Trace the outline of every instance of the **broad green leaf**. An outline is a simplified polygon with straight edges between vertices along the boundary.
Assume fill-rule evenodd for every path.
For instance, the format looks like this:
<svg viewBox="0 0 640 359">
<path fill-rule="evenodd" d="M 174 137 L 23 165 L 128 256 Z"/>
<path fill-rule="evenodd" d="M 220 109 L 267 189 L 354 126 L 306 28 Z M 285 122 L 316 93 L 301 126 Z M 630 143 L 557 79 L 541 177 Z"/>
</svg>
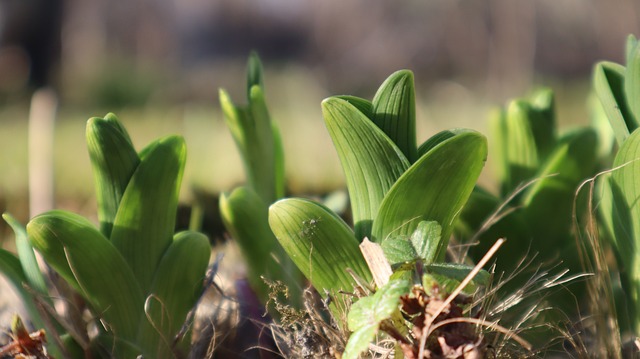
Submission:
<svg viewBox="0 0 640 359">
<path fill-rule="evenodd" d="M 138 155 L 135 150 L 125 129 L 113 114 L 108 114 L 104 119 L 98 118 L 92 118 L 87 121 L 86 136 L 87 144 L 92 166 L 96 191 L 96 196 L 98 207 L 98 216 L 101 223 L 101 231 L 109 238 L 119 205 L 125 190 L 133 173 L 140 162 Z"/>
<path fill-rule="evenodd" d="M 506 112 L 501 108 L 495 108 L 489 113 L 488 124 L 490 133 L 490 137 L 492 145 L 489 150 L 493 159 L 496 178 L 501 185 L 500 191 L 502 195 L 507 194 L 511 189 L 506 186 L 510 181 L 509 164 L 507 155 L 509 150 L 507 146 L 507 133 Z"/>
<path fill-rule="evenodd" d="M 268 207 L 255 192 L 246 187 L 239 187 L 230 194 L 220 194 L 220 212 L 224 225 L 238 244 L 246 260 L 249 272 L 248 278 L 253 288 L 265 303 L 270 293 L 269 288 L 261 277 L 263 276 L 272 281 L 278 280 L 288 284 L 289 288 L 293 291 L 292 296 L 296 301 L 300 295 L 298 291 L 300 278 L 299 273 L 293 265 L 273 234 L 269 226 L 268 217 Z"/>
<path fill-rule="evenodd" d="M 344 359 L 356 359 L 360 358 L 361 353 L 368 349 L 369 345 L 375 337 L 378 331 L 378 325 L 374 324 L 370 324 L 362 327 L 356 331 L 351 334 L 341 358 Z"/>
<path fill-rule="evenodd" d="M 598 143 L 597 157 L 606 161 L 606 163 L 611 163 L 616 152 L 614 151 L 615 135 L 603 108 L 602 104 L 595 94 L 596 93 L 589 94 L 588 104 L 590 119 L 590 127 L 597 131 Z"/>
<path fill-rule="evenodd" d="M 635 46 L 630 44 L 631 49 L 627 49 L 627 56 L 626 71 L 624 79 L 624 88 L 625 98 L 628 108 L 628 112 L 629 116 L 626 120 L 629 131 L 632 132 L 639 127 L 640 115 L 640 48 L 636 42 Z M 628 40 L 628 43 L 633 42 L 632 40 Z"/>
<path fill-rule="evenodd" d="M 350 268 L 354 273 L 368 282 L 373 279 L 351 230 L 341 219 L 324 207 L 312 201 L 301 199 L 292 198 L 280 200 L 269 207 L 269 223 L 272 230 L 279 242 L 292 260 L 322 296 L 326 296 L 325 289 L 335 295 L 339 290 L 352 291 L 355 284 L 354 280 L 346 269 Z"/>
<path fill-rule="evenodd" d="M 418 153 L 419 157 L 421 157 L 433 148 L 442 142 L 459 134 L 467 132 L 471 132 L 471 130 L 460 128 L 444 130 L 434 135 L 425 141 L 418 149 Z"/>
<path fill-rule="evenodd" d="M 132 339 L 136 336 L 144 302 L 142 292 L 131 269 L 112 243 L 107 239 L 89 222 L 79 215 L 62 211 L 50 211 L 31 220 L 27 226 L 27 231 L 32 244 L 43 256 L 48 263 L 82 294 L 94 310 L 95 314 L 103 318 L 112 332 L 119 337 Z M 68 263 L 59 258 L 60 251 L 66 256 Z"/>
<path fill-rule="evenodd" d="M 495 212 L 503 203 L 503 201 L 480 187 L 476 187 L 462 211 L 455 225 L 455 237 L 462 243 L 469 243 L 473 239 L 474 241 L 469 249 L 469 254 L 472 259 L 477 262 L 483 257 L 499 237 L 508 239 L 502 246 L 502 251 L 510 253 L 509 258 L 498 256 L 496 263 L 496 273 L 509 273 L 515 270 L 519 262 L 512 258 L 521 258 L 529 253 L 531 233 L 528 224 L 524 219 L 522 208 L 516 208 L 520 203 L 507 204 L 497 217 L 495 221 L 491 221 L 487 228 L 483 228 L 485 224 Z M 476 233 L 482 228 L 481 234 Z"/>
<path fill-rule="evenodd" d="M 373 121 L 398 147 L 410 162 L 414 162 L 417 158 L 415 114 L 415 93 L 413 72 L 406 70 L 401 70 L 390 75 L 380 87 L 374 97 L 372 102 L 373 110 Z"/>
<path fill-rule="evenodd" d="M 103 358 L 139 358 L 143 353 L 141 348 L 133 341 L 108 333 L 100 333 L 95 340 L 91 341 L 91 353 L 92 357 Z"/>
<path fill-rule="evenodd" d="M 348 317 L 348 327 L 350 331 L 355 331 L 365 326 L 373 324 L 378 324 L 384 320 L 389 319 L 398 309 L 400 302 L 400 297 L 405 294 L 408 294 L 411 287 L 411 282 L 407 280 L 391 280 L 371 296 L 362 298 L 352 305 Z"/>
<path fill-rule="evenodd" d="M 526 219 L 533 231 L 535 240 L 531 247 L 535 251 L 539 251 L 543 254 L 553 252 L 558 246 L 562 238 L 567 237 L 571 229 L 573 205 L 576 189 L 584 179 L 591 175 L 597 164 L 597 134 L 590 128 L 584 128 L 568 134 L 559 140 L 559 144 L 536 176 L 539 180 L 526 190 L 523 197 L 524 213 Z M 549 214 L 553 209 L 553 215 Z M 575 243 L 571 241 L 568 245 Z"/>
<path fill-rule="evenodd" d="M 179 233 L 175 235 L 173 242 L 164 255 L 155 274 L 150 293 L 147 297 L 146 314 L 140 319 L 142 323 L 139 330 L 137 343 L 150 358 L 173 358 L 171 344 L 175 336 L 181 328 L 189 311 L 193 308 L 202 293 L 202 287 L 209 260 L 211 250 L 207 237 L 201 233 L 188 231 Z"/>
<path fill-rule="evenodd" d="M 152 143 L 141 157 L 141 161 L 133 175 L 122 198 L 111 235 L 111 241 L 130 265 L 143 291 L 148 291 L 156 268 L 162 256 L 171 243 L 175 224 L 179 190 L 186 158 L 186 148 L 183 138 L 176 136 L 169 136 Z"/>
<path fill-rule="evenodd" d="M 351 202 L 356 238 L 360 241 L 365 237 L 369 237 L 371 232 L 371 225 L 378 212 L 379 206 L 388 190 L 409 166 L 409 162 L 395 144 L 373 123 L 360 111 L 348 102 L 338 98 L 328 98 L 322 102 L 323 113 L 326 125 L 340 159 L 345 174 Z"/>
<path fill-rule="evenodd" d="M 442 226 L 442 238 L 436 250 L 436 259 L 441 260 L 444 256 L 454 222 L 470 195 L 486 159 L 487 151 L 486 138 L 477 132 L 472 131 L 459 134 L 439 144 L 413 164 L 397 181 L 385 196 L 373 226 L 373 241 L 380 242 L 390 235 L 411 235 L 421 221 L 436 221 Z"/>
<path fill-rule="evenodd" d="M 346 101 L 356 108 L 365 115 L 365 116 L 373 121 L 373 106 L 371 102 L 365 99 L 360 98 L 355 96 L 347 95 L 340 95 L 338 96 L 334 96 L 334 98 L 338 98 Z"/>
<path fill-rule="evenodd" d="M 538 154 L 534 135 L 531 124 L 535 117 L 534 112 L 528 103 L 520 100 L 515 100 L 510 103 L 507 109 L 505 122 L 506 128 L 505 147 L 508 172 L 508 180 L 507 187 L 509 192 L 522 183 L 532 178 L 538 166 Z"/>
<path fill-rule="evenodd" d="M 614 238 L 614 243 L 620 262 L 622 283 L 630 303 L 638 303 L 640 299 L 640 263 L 637 259 L 637 251 L 640 245 L 640 195 L 640 188 L 638 184 L 640 180 L 640 130 L 635 130 L 627 139 L 621 147 L 614 161 L 613 168 L 623 166 L 612 172 L 610 185 L 611 205 L 611 214 Z M 631 309 L 634 315 L 635 331 L 640 331 L 640 313 L 637 308 L 632 305 Z"/>
<path fill-rule="evenodd" d="M 593 75 L 594 83 L 594 89 L 603 106 L 605 112 L 613 129 L 618 145 L 622 144 L 633 130 L 629 112 L 625 98 L 624 87 L 625 69 L 623 66 L 609 62 L 600 62 L 595 66 Z"/>
<path fill-rule="evenodd" d="M 532 96 L 530 101 L 533 112 L 533 117 L 530 123 L 538 154 L 540 159 L 544 159 L 554 149 L 556 133 L 555 132 L 556 127 L 555 112 L 555 105 L 554 94 L 552 90 L 548 88 L 543 88 L 536 91 Z"/>
<path fill-rule="evenodd" d="M 15 241 L 20 263 L 23 271 L 27 279 L 26 283 L 32 288 L 41 294 L 46 298 L 48 298 L 48 292 L 44 278 L 37 262 L 33 248 L 29 242 L 26 230 L 22 224 L 17 221 L 14 217 L 7 213 L 1 215 L 5 221 L 10 225 L 14 232 L 15 236 Z"/>
<path fill-rule="evenodd" d="M 640 285 L 640 262 L 635 260 L 635 254 L 640 242 L 640 198 L 640 157 L 640 131 L 634 131 L 619 150 L 614 161 L 613 167 L 623 166 L 612 173 L 611 189 L 613 201 L 613 227 L 617 248 L 624 261 L 624 265 L 632 278 L 637 279 Z"/>
</svg>

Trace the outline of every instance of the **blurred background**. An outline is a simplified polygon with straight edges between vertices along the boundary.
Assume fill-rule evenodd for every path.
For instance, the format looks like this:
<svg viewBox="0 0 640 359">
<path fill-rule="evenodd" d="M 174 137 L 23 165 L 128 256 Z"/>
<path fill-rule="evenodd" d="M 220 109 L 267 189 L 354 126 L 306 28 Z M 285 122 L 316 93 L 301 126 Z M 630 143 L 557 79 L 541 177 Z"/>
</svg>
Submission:
<svg viewBox="0 0 640 359">
<path fill-rule="evenodd" d="M 525 96 L 534 86 L 550 86 L 556 90 L 560 123 L 564 126 L 588 123 L 587 101 L 592 65 L 601 58 L 621 63 L 627 34 L 640 34 L 640 3 L 636 0 L 439 0 L 421 1 L 345 0 L 325 1 L 261 0 L 88 0 L 0 0 L 0 211 L 10 211 L 24 223 L 28 218 L 28 121 L 32 94 L 40 87 L 53 88 L 57 101 L 49 103 L 56 116 L 53 150 L 41 149 L 53 157 L 55 207 L 94 214 L 93 186 L 84 136 L 84 122 L 90 117 L 115 112 L 128 128 L 138 149 L 160 136 L 179 132 L 186 137 L 189 155 L 183 189 L 185 202 L 189 200 L 193 187 L 211 192 L 224 191 L 243 181 L 241 164 L 218 105 L 218 88 L 225 87 L 239 104 L 245 101 L 245 63 L 250 50 L 257 50 L 264 63 L 267 100 L 274 119 L 280 124 L 286 149 L 289 186 L 292 193 L 324 193 L 343 186 L 343 176 L 319 111 L 321 99 L 336 94 L 350 94 L 370 98 L 383 80 L 396 69 L 414 70 L 417 90 L 419 143 L 442 128 L 469 127 L 485 132 L 487 111 L 513 97 Z"/>
</svg>

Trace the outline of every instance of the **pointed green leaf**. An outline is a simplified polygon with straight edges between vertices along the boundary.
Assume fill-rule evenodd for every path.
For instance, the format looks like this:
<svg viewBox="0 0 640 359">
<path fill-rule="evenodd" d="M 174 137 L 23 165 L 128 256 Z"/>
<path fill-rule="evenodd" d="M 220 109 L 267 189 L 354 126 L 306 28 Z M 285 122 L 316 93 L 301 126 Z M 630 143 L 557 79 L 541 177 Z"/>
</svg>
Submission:
<svg viewBox="0 0 640 359">
<path fill-rule="evenodd" d="M 552 90 L 548 88 L 543 88 L 535 91 L 531 98 L 531 106 L 533 111 L 531 123 L 531 128 L 539 158 L 544 159 L 554 149 L 556 133 L 555 132 L 556 127 L 555 112 L 555 105 L 554 94 Z"/>
<path fill-rule="evenodd" d="M 272 129 L 274 148 L 274 160 L 275 164 L 274 175 L 275 196 L 274 200 L 282 198 L 285 196 L 286 183 L 285 172 L 285 160 L 284 149 L 280 132 L 279 128 L 275 122 L 272 122 Z"/>
<path fill-rule="evenodd" d="M 171 343 L 185 321 L 187 314 L 194 306 L 202 293 L 202 287 L 209 260 L 211 250 L 207 237 L 200 233 L 188 231 L 176 234 L 172 243 L 164 255 L 155 274 L 150 294 L 147 298 L 146 315 L 140 318 L 142 324 L 139 329 L 137 342 L 149 358 L 173 358 L 174 355 L 171 350 Z"/>
<path fill-rule="evenodd" d="M 390 75 L 380 87 L 377 92 L 372 102 L 373 108 L 373 120 L 378 127 L 395 143 L 409 161 L 413 163 L 417 158 L 416 134 L 415 121 L 415 98 L 414 81 L 413 72 L 406 70 L 401 70 Z"/>
<path fill-rule="evenodd" d="M 351 203 L 356 236 L 359 241 L 366 237 L 370 236 L 371 224 L 377 214 L 381 202 L 387 192 L 395 182 L 409 166 L 409 162 L 394 143 L 360 111 L 355 107 L 346 101 L 338 98 L 327 98 L 322 104 L 325 123 L 339 156 L 345 175 Z"/>
<path fill-rule="evenodd" d="M 534 119 L 534 112 L 528 103 L 520 100 L 515 100 L 509 104 L 506 114 L 506 135 L 505 140 L 507 165 L 508 167 L 508 180 L 507 187 L 509 192 L 524 182 L 532 178 L 538 166 L 538 153 L 531 123 Z"/>
<path fill-rule="evenodd" d="M 422 220 L 438 222 L 442 228 L 442 239 L 436 251 L 438 260 L 443 258 L 452 229 L 453 223 L 469 197 L 486 159 L 487 151 L 486 138 L 477 132 L 473 131 L 459 134 L 441 143 L 422 157 L 402 175 L 384 198 L 373 226 L 373 240 L 378 242 L 390 235 L 410 235 Z"/>
<path fill-rule="evenodd" d="M 446 140 L 455 136 L 461 133 L 468 132 L 471 130 L 459 128 L 455 129 L 444 130 L 432 136 L 423 143 L 422 143 L 418 149 L 418 153 L 419 157 L 421 157 L 433 148 Z"/>
<path fill-rule="evenodd" d="M 634 129 L 630 119 L 630 114 L 626 103 L 624 91 L 625 68 L 623 66 L 609 62 L 600 62 L 595 66 L 593 75 L 594 83 L 594 89 L 603 106 L 605 112 L 613 129 L 619 147 Z"/>
<path fill-rule="evenodd" d="M 352 291 L 355 283 L 353 278 L 345 269 L 350 268 L 356 274 L 368 282 L 373 279 L 359 248 L 358 243 L 351 230 L 341 219 L 324 207 L 314 202 L 303 199 L 292 198 L 280 200 L 269 207 L 269 222 L 271 229 L 282 246 L 292 260 L 322 296 L 326 296 L 325 289 L 334 294 L 341 290 Z"/>
<path fill-rule="evenodd" d="M 333 98 L 338 98 L 346 101 L 349 103 L 365 115 L 365 116 L 373 121 L 373 106 L 371 102 L 365 99 L 360 98 L 355 96 L 347 95 L 340 95 Z"/>
<path fill-rule="evenodd" d="M 14 232 L 15 236 L 15 241 L 20 263 L 27 280 L 28 285 L 48 299 L 48 290 L 44 278 L 37 262 L 33 248 L 28 240 L 26 230 L 22 224 L 17 221 L 14 217 L 5 212 L 2 216 L 5 221 L 10 225 Z"/>
<path fill-rule="evenodd" d="M 96 191 L 96 196 L 98 207 L 98 216 L 101 223 L 101 231 L 109 238 L 117 211 L 122 197 L 132 175 L 139 163 L 139 159 L 126 131 L 114 115 L 109 113 L 104 119 L 92 118 L 87 121 L 86 136 L 87 144 L 92 166 Z"/>
<path fill-rule="evenodd" d="M 281 151 L 281 145 L 274 138 L 274 133 L 261 86 L 255 85 L 249 90 L 249 105 L 245 107 L 236 107 L 224 90 L 220 90 L 220 101 L 226 122 L 231 132 L 242 158 L 249 186 L 267 203 L 271 203 L 277 199 L 275 194 L 284 192 L 282 188 L 276 188 L 278 177 L 283 175 L 276 172 L 282 170 L 282 164 L 276 163 L 276 158 Z"/>
<path fill-rule="evenodd" d="M 258 55 L 256 52 L 252 52 L 249 57 L 247 65 L 247 98 L 251 98 L 251 88 L 256 85 L 264 89 L 263 70 L 262 64 Z"/>
<path fill-rule="evenodd" d="M 627 58 L 626 71 L 624 79 L 624 88 L 625 98 L 628 108 L 629 117 L 625 119 L 630 132 L 639 127 L 640 115 L 640 46 L 634 45 L 627 52 Z M 630 122 L 633 125 L 629 125 Z"/>
<path fill-rule="evenodd" d="M 629 34 L 627 38 L 625 49 L 625 54 L 626 54 L 625 58 L 627 64 L 630 63 L 633 56 L 633 53 L 638 44 L 638 42 L 636 38 L 633 34 Z"/>
<path fill-rule="evenodd" d="M 252 159 L 251 165 L 253 178 L 251 182 L 254 190 L 258 193 L 265 202 L 271 203 L 278 199 L 275 193 L 284 193 L 284 188 L 276 188 L 276 179 L 280 176 L 276 172 L 278 165 L 276 163 L 277 153 L 284 151 L 280 148 L 275 147 L 280 144 L 274 140 L 274 135 L 270 116 L 265 99 L 263 89 L 257 86 L 253 86 L 250 91 L 250 111 L 254 122 L 253 137 L 250 137 L 252 143 L 246 143 Z"/>
<path fill-rule="evenodd" d="M 268 217 L 268 207 L 255 192 L 246 187 L 239 187 L 230 194 L 220 194 L 220 212 L 224 225 L 239 245 L 248 266 L 248 278 L 252 286 L 264 303 L 268 300 L 270 292 L 262 277 L 273 281 L 278 280 L 289 284 L 290 289 L 295 292 L 291 295 L 296 301 L 301 293 L 296 292 L 299 285 L 296 279 L 300 279 L 299 273 L 274 236 L 269 226 Z"/>
<path fill-rule="evenodd" d="M 598 143 L 597 157 L 601 159 L 605 159 L 607 163 L 611 163 L 615 153 L 614 149 L 615 135 L 603 108 L 602 104 L 595 94 L 596 93 L 589 94 L 588 102 L 588 106 L 590 117 L 590 127 L 597 131 Z"/>
<path fill-rule="evenodd" d="M 111 235 L 111 240 L 133 270 L 143 291 L 148 291 L 154 272 L 162 256 L 171 243 L 175 224 L 179 190 L 186 158 L 186 148 L 183 138 L 176 136 L 169 136 L 151 143 L 133 175 L 122 198 Z"/>
<path fill-rule="evenodd" d="M 135 338 L 143 307 L 143 296 L 132 271 L 115 247 L 86 219 L 76 214 L 62 211 L 50 211 L 31 220 L 27 226 L 27 232 L 32 243 L 43 256 L 48 263 L 82 294 L 94 309 L 96 315 L 102 317 L 116 335 L 122 338 Z M 62 262 L 59 252 L 63 252 L 69 263 Z"/>
</svg>

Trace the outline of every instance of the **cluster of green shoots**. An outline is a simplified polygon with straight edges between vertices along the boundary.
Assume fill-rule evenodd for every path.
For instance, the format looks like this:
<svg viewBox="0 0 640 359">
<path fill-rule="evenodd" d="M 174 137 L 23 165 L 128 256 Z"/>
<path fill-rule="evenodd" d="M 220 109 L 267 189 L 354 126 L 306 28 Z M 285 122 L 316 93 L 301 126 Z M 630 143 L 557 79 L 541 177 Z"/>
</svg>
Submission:
<svg viewBox="0 0 640 359">
<path fill-rule="evenodd" d="M 530 344 L 511 331 L 486 320 L 487 310 L 480 298 L 491 291 L 493 276 L 484 269 L 502 244 L 493 271 L 515 271 L 519 259 L 534 251 L 541 263 L 562 259 L 571 273 L 579 273 L 590 260 L 601 263 L 619 321 L 618 342 L 624 332 L 640 334 L 640 267 L 635 259 L 640 242 L 640 133 L 640 44 L 631 36 L 627 45 L 627 67 L 605 62 L 595 66 L 594 89 L 602 105 L 594 114 L 594 124 L 560 134 L 556 127 L 553 91 L 542 89 L 529 98 L 515 100 L 492 116 L 491 125 L 499 193 L 495 194 L 476 185 L 489 153 L 486 137 L 468 128 L 441 131 L 419 144 L 416 138 L 416 110 L 413 74 L 405 69 L 394 73 L 383 82 L 372 100 L 351 96 L 333 96 L 322 101 L 323 117 L 344 171 L 350 202 L 350 224 L 323 203 L 304 198 L 285 197 L 284 152 L 278 128 L 269 115 L 265 98 L 262 66 L 256 54 L 249 58 L 246 105 L 236 106 L 225 91 L 220 91 L 220 105 L 244 163 L 248 183 L 220 196 L 220 214 L 224 224 L 246 259 L 248 281 L 264 306 L 269 303 L 274 282 L 289 289 L 287 306 L 301 311 L 305 306 L 302 290 L 308 283 L 322 299 L 325 326 L 345 336 L 331 348 L 345 359 L 391 354 L 412 358 L 484 356 L 490 346 L 484 335 L 485 330 L 501 332 L 528 351 Z M 87 121 L 87 142 L 95 180 L 99 228 L 79 214 L 56 210 L 36 216 L 25 227 L 7 213 L 3 216 L 15 232 L 17 255 L 0 249 L 0 270 L 20 293 L 32 324 L 53 334 L 47 351 L 55 358 L 179 358 L 187 356 L 192 345 L 193 315 L 206 286 L 211 250 L 206 236 L 193 230 L 174 234 L 179 191 L 186 157 L 186 146 L 182 137 L 170 136 L 155 141 L 138 152 L 119 120 L 112 114 Z M 599 251 L 577 240 L 576 228 L 594 213 L 579 206 L 585 199 L 576 194 L 582 182 L 593 177 L 602 169 L 611 169 L 598 184 L 599 213 L 596 226 L 602 238 Z M 454 262 L 448 252 L 451 237 L 460 243 L 479 243 L 463 261 Z M 610 249 L 617 261 L 611 269 L 597 260 Z M 42 272 L 34 253 L 39 253 L 55 276 Z M 55 296 L 64 298 L 65 311 L 56 310 Z M 286 314 L 270 307 L 274 321 Z M 620 346 L 607 353 L 620 358 Z M 617 143 L 617 153 L 609 144 L 613 135 Z M 613 131 L 602 129 L 608 118 Z"/>
</svg>

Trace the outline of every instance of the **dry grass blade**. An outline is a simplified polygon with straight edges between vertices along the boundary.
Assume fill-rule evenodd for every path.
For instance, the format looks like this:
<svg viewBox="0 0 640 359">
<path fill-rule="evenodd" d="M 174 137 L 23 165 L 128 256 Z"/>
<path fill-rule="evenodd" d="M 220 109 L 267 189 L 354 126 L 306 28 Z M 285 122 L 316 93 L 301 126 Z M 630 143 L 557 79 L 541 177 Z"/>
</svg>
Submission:
<svg viewBox="0 0 640 359">
<path fill-rule="evenodd" d="M 597 347 L 602 349 L 600 354 L 612 358 L 621 358 L 622 352 L 622 341 L 620 335 L 620 330 L 615 311 L 615 300 L 612 295 L 613 291 L 610 272 L 606 257 L 605 248 L 598 234 L 598 227 L 595 216 L 595 211 L 593 204 L 596 180 L 603 175 L 609 174 L 627 165 L 623 164 L 612 169 L 598 173 L 593 177 L 582 182 L 576 191 L 572 211 L 572 222 L 576 236 L 577 246 L 581 262 L 584 270 L 594 273 L 594 279 L 588 282 L 588 289 L 591 299 L 589 305 L 594 316 L 593 320 L 595 326 L 594 330 L 598 343 Z M 587 212 L 584 239 L 580 228 L 578 213 L 578 198 L 583 188 L 588 185 Z"/>
<path fill-rule="evenodd" d="M 504 239 L 498 239 L 496 242 L 483 257 L 473 269 L 447 298 L 430 318 L 423 330 L 420 340 L 419 358 L 424 358 L 424 350 L 427 338 L 433 330 L 432 327 L 433 322 L 442 312 L 460 293 L 473 279 L 479 272 L 482 268 L 491 258 L 504 242 Z"/>
<path fill-rule="evenodd" d="M 550 174 L 550 175 L 539 177 L 519 185 L 482 224 L 480 228 L 473 236 L 468 242 L 472 243 L 476 242 L 481 235 L 493 225 L 509 214 L 518 209 L 518 207 L 508 209 L 504 211 L 505 207 L 515 199 L 518 195 L 531 186 L 537 182 L 558 175 L 556 174 Z"/>
</svg>

